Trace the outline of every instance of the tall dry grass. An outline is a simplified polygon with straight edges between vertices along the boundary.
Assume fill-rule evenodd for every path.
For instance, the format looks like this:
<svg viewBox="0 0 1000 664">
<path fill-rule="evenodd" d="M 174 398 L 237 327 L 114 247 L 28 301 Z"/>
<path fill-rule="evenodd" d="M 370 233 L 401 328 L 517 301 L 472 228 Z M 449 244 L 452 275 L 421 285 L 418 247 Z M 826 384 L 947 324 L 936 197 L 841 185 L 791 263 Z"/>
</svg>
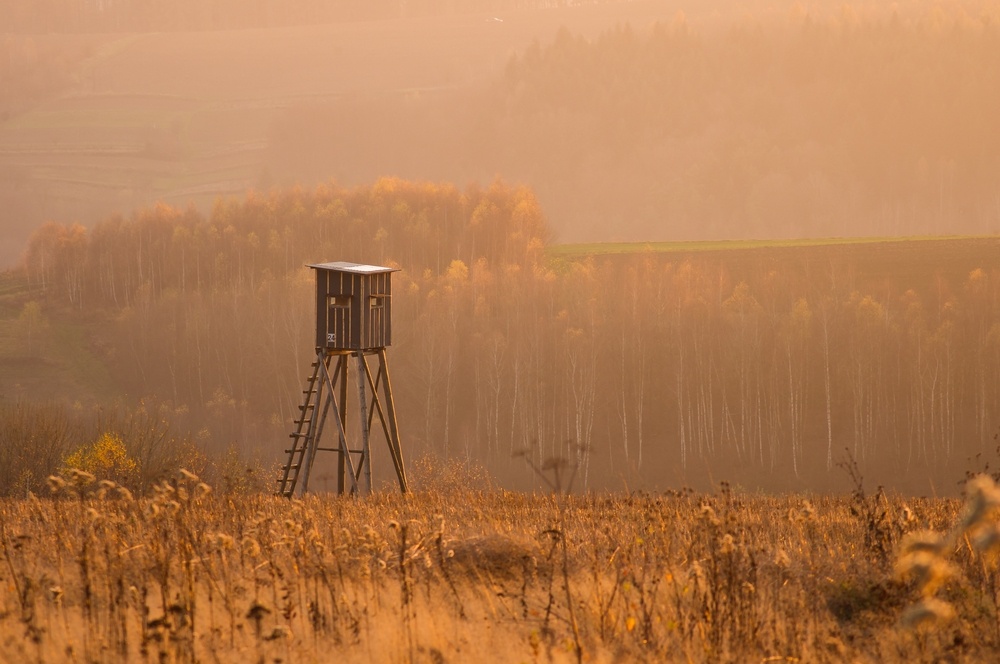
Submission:
<svg viewBox="0 0 1000 664">
<path fill-rule="evenodd" d="M 455 488 L 406 495 L 378 494 L 365 499 L 314 497 L 295 502 L 258 494 L 234 499 L 220 495 L 187 471 L 157 485 L 150 498 L 138 499 L 110 482 L 78 470 L 51 480 L 53 495 L 0 502 L 0 658 L 7 661 L 311 662 L 316 661 L 440 662 L 677 661 L 990 661 L 999 645 L 995 567 L 965 536 L 950 537 L 940 550 L 950 568 L 932 593 L 954 611 L 910 628 L 901 619 L 929 597 L 924 583 L 896 565 L 904 537 L 911 548 L 917 531 L 945 531 L 976 519 L 977 536 L 993 521 L 993 497 L 962 513 L 960 500 L 903 499 L 882 494 L 822 497 L 744 495 L 725 485 L 715 494 L 549 496 Z"/>
</svg>

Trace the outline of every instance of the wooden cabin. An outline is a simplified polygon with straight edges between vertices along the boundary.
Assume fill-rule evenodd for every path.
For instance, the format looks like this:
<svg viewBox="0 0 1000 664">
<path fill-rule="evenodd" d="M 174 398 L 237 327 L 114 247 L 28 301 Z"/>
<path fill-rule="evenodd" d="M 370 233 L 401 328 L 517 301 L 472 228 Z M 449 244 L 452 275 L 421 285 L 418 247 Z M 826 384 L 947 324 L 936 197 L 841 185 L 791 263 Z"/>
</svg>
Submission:
<svg viewBox="0 0 1000 664">
<path fill-rule="evenodd" d="M 391 274 L 399 269 L 386 267 L 345 262 L 332 262 L 308 265 L 316 271 L 317 281 L 316 296 L 317 316 L 316 349 L 357 351 L 384 348 L 391 345 Z"/>
</svg>

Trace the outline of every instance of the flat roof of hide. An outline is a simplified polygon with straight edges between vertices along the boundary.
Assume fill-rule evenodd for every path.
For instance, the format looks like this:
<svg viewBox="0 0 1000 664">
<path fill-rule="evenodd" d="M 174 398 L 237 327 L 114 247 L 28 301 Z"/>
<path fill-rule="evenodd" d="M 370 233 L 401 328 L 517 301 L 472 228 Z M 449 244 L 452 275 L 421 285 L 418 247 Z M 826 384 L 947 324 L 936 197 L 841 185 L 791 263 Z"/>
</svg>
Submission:
<svg viewBox="0 0 1000 664">
<path fill-rule="evenodd" d="M 379 266 L 338 261 L 318 264 L 308 264 L 309 268 L 358 274 L 371 274 L 386 273 L 400 271 L 400 268 L 394 268 Z"/>
</svg>

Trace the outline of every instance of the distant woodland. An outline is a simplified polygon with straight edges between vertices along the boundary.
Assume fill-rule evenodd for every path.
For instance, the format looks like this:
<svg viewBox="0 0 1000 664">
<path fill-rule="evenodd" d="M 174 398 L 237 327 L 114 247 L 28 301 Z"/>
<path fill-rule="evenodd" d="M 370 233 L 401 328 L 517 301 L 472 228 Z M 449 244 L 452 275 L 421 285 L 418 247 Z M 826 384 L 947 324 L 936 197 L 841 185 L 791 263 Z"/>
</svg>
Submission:
<svg viewBox="0 0 1000 664">
<path fill-rule="evenodd" d="M 575 458 L 581 465 L 580 486 L 666 486 L 712 475 L 770 487 L 829 486 L 846 449 L 877 477 L 927 493 L 927 476 L 943 481 L 959 476 L 973 454 L 992 452 L 1000 416 L 1000 274 L 993 260 L 1000 240 L 956 245 L 915 241 L 851 247 L 767 249 L 670 256 L 647 253 L 575 260 L 549 258 L 547 223 L 531 190 L 497 182 L 485 190 L 384 179 L 367 187 L 295 189 L 218 203 L 209 217 L 160 205 L 129 218 L 113 217 L 86 231 L 81 226 L 45 225 L 32 237 L 22 270 L 54 325 L 58 316 L 100 317 L 90 342 L 130 394 L 154 397 L 204 445 L 280 453 L 313 351 L 313 283 L 307 261 L 343 259 L 400 266 L 394 282 L 394 344 L 390 357 L 408 454 L 430 453 L 483 463 L 503 481 L 529 486 L 534 479 L 517 452 Z"/>
<path fill-rule="evenodd" d="M 563 241 L 972 234 L 1000 232 L 1000 63 L 1000 23 L 990 17 L 930 11 L 913 20 L 893 15 L 868 19 L 847 7 L 832 20 L 814 20 L 806 13 L 786 28 L 763 27 L 750 18 L 723 31 L 695 32 L 683 18 L 646 30 L 623 26 L 591 41 L 562 30 L 551 44 L 533 46 L 510 60 L 504 75 L 487 90 L 468 98 L 445 92 L 414 97 L 344 101 L 289 110 L 275 122 L 270 145 L 273 172 L 306 183 L 334 174 L 344 183 L 389 173 L 462 182 L 495 174 L 532 184 Z"/>
<path fill-rule="evenodd" d="M 839 24 L 815 23 L 807 17 L 791 32 L 767 32 L 751 23 L 718 38 L 701 38 L 680 22 L 641 34 L 624 27 L 592 42 L 561 33 L 550 47 L 531 49 L 510 63 L 487 127 L 493 128 L 503 173 L 515 173 L 561 202 L 559 216 L 590 221 L 595 229 L 618 223 L 645 237 L 775 237 L 973 233 L 1000 231 L 1000 29 L 992 20 L 947 19 L 942 12 L 905 25 L 898 17 L 865 23 L 848 9 Z"/>
</svg>

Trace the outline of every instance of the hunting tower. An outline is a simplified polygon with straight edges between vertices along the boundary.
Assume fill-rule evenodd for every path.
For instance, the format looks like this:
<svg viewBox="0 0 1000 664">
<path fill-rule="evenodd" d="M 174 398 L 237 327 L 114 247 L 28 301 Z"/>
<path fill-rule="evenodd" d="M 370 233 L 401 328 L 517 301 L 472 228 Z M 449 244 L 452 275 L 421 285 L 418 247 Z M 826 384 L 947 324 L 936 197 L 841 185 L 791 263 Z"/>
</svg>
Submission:
<svg viewBox="0 0 1000 664">
<path fill-rule="evenodd" d="M 393 398 L 386 359 L 386 349 L 391 343 L 391 278 L 394 268 L 341 262 L 308 265 L 316 272 L 316 356 L 291 438 L 287 461 L 278 480 L 280 495 L 288 497 L 308 492 L 309 478 L 318 451 L 338 453 L 338 492 L 371 493 L 371 433 L 376 413 L 397 475 L 400 490 L 405 493 L 407 488 Z M 361 441 L 352 443 L 347 434 L 349 367 L 353 358 L 355 365 Z M 321 436 L 331 414 L 338 444 L 332 447 L 320 447 Z M 378 367 L 373 377 L 368 357 L 378 357 Z M 370 389 L 371 405 L 367 402 Z"/>
</svg>

